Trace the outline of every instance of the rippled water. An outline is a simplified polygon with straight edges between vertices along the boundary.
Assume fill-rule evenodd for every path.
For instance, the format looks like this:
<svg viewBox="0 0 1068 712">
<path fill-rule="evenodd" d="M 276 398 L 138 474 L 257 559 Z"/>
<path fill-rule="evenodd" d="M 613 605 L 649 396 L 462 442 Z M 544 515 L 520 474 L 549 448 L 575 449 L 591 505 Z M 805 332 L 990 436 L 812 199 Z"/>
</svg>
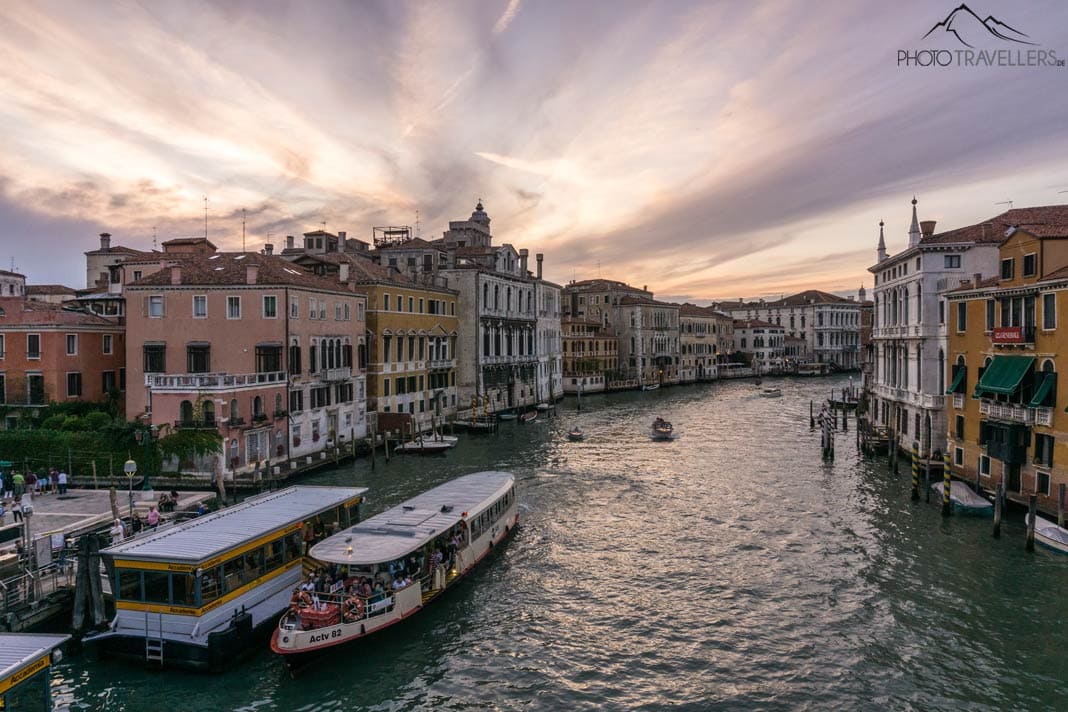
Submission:
<svg viewBox="0 0 1068 712">
<path fill-rule="evenodd" d="M 77 710 L 443 710 L 974 709 L 1068 709 L 1068 668 L 1061 647 L 1068 631 L 1068 558 L 1045 550 L 1024 553 L 1022 514 L 1011 512 L 1000 540 L 991 538 L 991 520 L 941 517 L 936 504 L 910 502 L 907 464 L 894 476 L 883 460 L 859 461 L 854 444 L 854 423 L 838 437 L 837 461 L 821 463 L 819 438 L 808 427 L 809 402 L 846 383 L 845 379 L 766 380 L 764 385 L 782 385 L 782 399 L 762 399 L 751 382 L 737 382 L 591 397 L 564 402 L 555 421 L 502 425 L 499 435 L 462 435 L 460 447 L 443 457 L 378 459 L 376 471 L 365 460 L 307 478 L 308 483 L 368 485 L 371 514 L 464 472 L 502 468 L 516 472 L 523 522 L 514 539 L 462 585 L 418 616 L 291 679 L 281 662 L 265 651 L 229 674 L 214 676 L 147 672 L 127 665 L 70 659 L 57 667 L 62 702 Z M 682 437 L 673 442 L 651 442 L 645 434 L 657 414 L 672 420 Z M 569 443 L 564 433 L 575 422 L 587 432 L 585 442 Z"/>
</svg>

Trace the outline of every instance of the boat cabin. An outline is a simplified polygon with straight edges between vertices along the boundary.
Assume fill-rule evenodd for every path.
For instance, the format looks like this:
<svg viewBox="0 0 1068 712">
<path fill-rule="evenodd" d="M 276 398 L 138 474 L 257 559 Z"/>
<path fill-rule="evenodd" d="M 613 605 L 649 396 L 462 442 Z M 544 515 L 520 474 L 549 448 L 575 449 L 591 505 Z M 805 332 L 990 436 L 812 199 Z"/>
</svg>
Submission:
<svg viewBox="0 0 1068 712">
<path fill-rule="evenodd" d="M 51 685 L 51 666 L 62 658 L 61 646 L 71 639 L 71 635 L 2 633 L 0 637 L 0 710 L 53 710 L 53 703 Z"/>
</svg>

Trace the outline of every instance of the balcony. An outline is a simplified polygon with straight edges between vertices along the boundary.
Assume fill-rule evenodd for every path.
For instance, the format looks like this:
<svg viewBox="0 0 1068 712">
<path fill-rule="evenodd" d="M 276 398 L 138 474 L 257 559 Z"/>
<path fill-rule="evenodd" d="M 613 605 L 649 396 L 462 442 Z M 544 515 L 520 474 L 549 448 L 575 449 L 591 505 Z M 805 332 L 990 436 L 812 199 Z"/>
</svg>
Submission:
<svg viewBox="0 0 1068 712">
<path fill-rule="evenodd" d="M 223 391 L 275 383 L 282 384 L 286 383 L 286 373 L 280 371 L 274 372 L 243 374 L 207 373 L 185 374 L 167 374 L 149 373 L 145 375 L 145 386 L 155 391 L 176 391 L 180 392 L 199 391 Z"/>
<path fill-rule="evenodd" d="M 992 343 L 996 346 L 1016 346 L 1033 345 L 1035 341 L 1035 326 L 1029 326 L 1025 327 L 1016 326 L 1012 327 L 997 327 L 992 330 L 991 337 Z"/>
<path fill-rule="evenodd" d="M 324 369 L 319 372 L 320 379 L 325 382 L 332 382 L 345 381 L 351 379 L 351 367 L 338 367 L 334 368 Z"/>
<path fill-rule="evenodd" d="M 215 430 L 217 426 L 216 420 L 212 419 L 210 420 L 178 420 L 174 422 L 174 427 L 177 429 L 198 429 Z"/>
<path fill-rule="evenodd" d="M 1048 407 L 1041 407 L 1032 409 L 1034 412 L 1034 424 L 1048 427 L 1052 426 L 1053 414 L 1053 409 Z"/>
<path fill-rule="evenodd" d="M 964 407 L 964 395 L 961 393 L 954 393 L 953 396 L 953 406 L 955 409 L 962 410 Z"/>
<path fill-rule="evenodd" d="M 455 359 L 434 359 L 426 361 L 426 369 L 431 370 L 450 369 L 455 367 Z"/>
<path fill-rule="evenodd" d="M 1035 409 L 1020 405 L 1000 403 L 983 398 L 980 402 L 980 414 L 996 419 L 1030 425 L 1035 422 Z"/>
</svg>

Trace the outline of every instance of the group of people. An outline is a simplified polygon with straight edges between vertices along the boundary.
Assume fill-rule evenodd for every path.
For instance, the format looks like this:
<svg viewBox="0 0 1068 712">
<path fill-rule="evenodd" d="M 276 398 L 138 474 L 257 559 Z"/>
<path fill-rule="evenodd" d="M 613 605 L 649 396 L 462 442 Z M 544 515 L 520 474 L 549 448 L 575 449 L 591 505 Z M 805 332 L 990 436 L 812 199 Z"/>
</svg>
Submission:
<svg viewBox="0 0 1068 712">
<path fill-rule="evenodd" d="M 24 474 L 20 471 L 13 470 L 4 472 L 0 478 L 4 500 L 20 499 L 24 494 L 66 494 L 68 486 L 68 476 L 65 471 L 55 468 L 50 468 L 48 472 L 40 475 L 32 471 Z"/>
</svg>

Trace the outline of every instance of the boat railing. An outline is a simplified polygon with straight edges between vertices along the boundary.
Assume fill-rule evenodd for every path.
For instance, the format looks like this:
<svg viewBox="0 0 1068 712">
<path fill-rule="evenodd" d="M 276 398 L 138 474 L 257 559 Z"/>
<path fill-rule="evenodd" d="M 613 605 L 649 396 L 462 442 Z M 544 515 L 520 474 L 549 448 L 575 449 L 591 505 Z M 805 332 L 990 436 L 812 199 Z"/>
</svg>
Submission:
<svg viewBox="0 0 1068 712">
<path fill-rule="evenodd" d="M 279 627 L 284 630 L 309 630 L 338 624 L 342 622 L 350 623 L 375 617 L 387 613 L 392 610 L 395 603 L 395 597 L 392 592 L 383 591 L 368 597 L 341 592 L 333 593 L 321 593 L 307 592 L 307 597 L 299 594 L 279 623 Z"/>
</svg>

